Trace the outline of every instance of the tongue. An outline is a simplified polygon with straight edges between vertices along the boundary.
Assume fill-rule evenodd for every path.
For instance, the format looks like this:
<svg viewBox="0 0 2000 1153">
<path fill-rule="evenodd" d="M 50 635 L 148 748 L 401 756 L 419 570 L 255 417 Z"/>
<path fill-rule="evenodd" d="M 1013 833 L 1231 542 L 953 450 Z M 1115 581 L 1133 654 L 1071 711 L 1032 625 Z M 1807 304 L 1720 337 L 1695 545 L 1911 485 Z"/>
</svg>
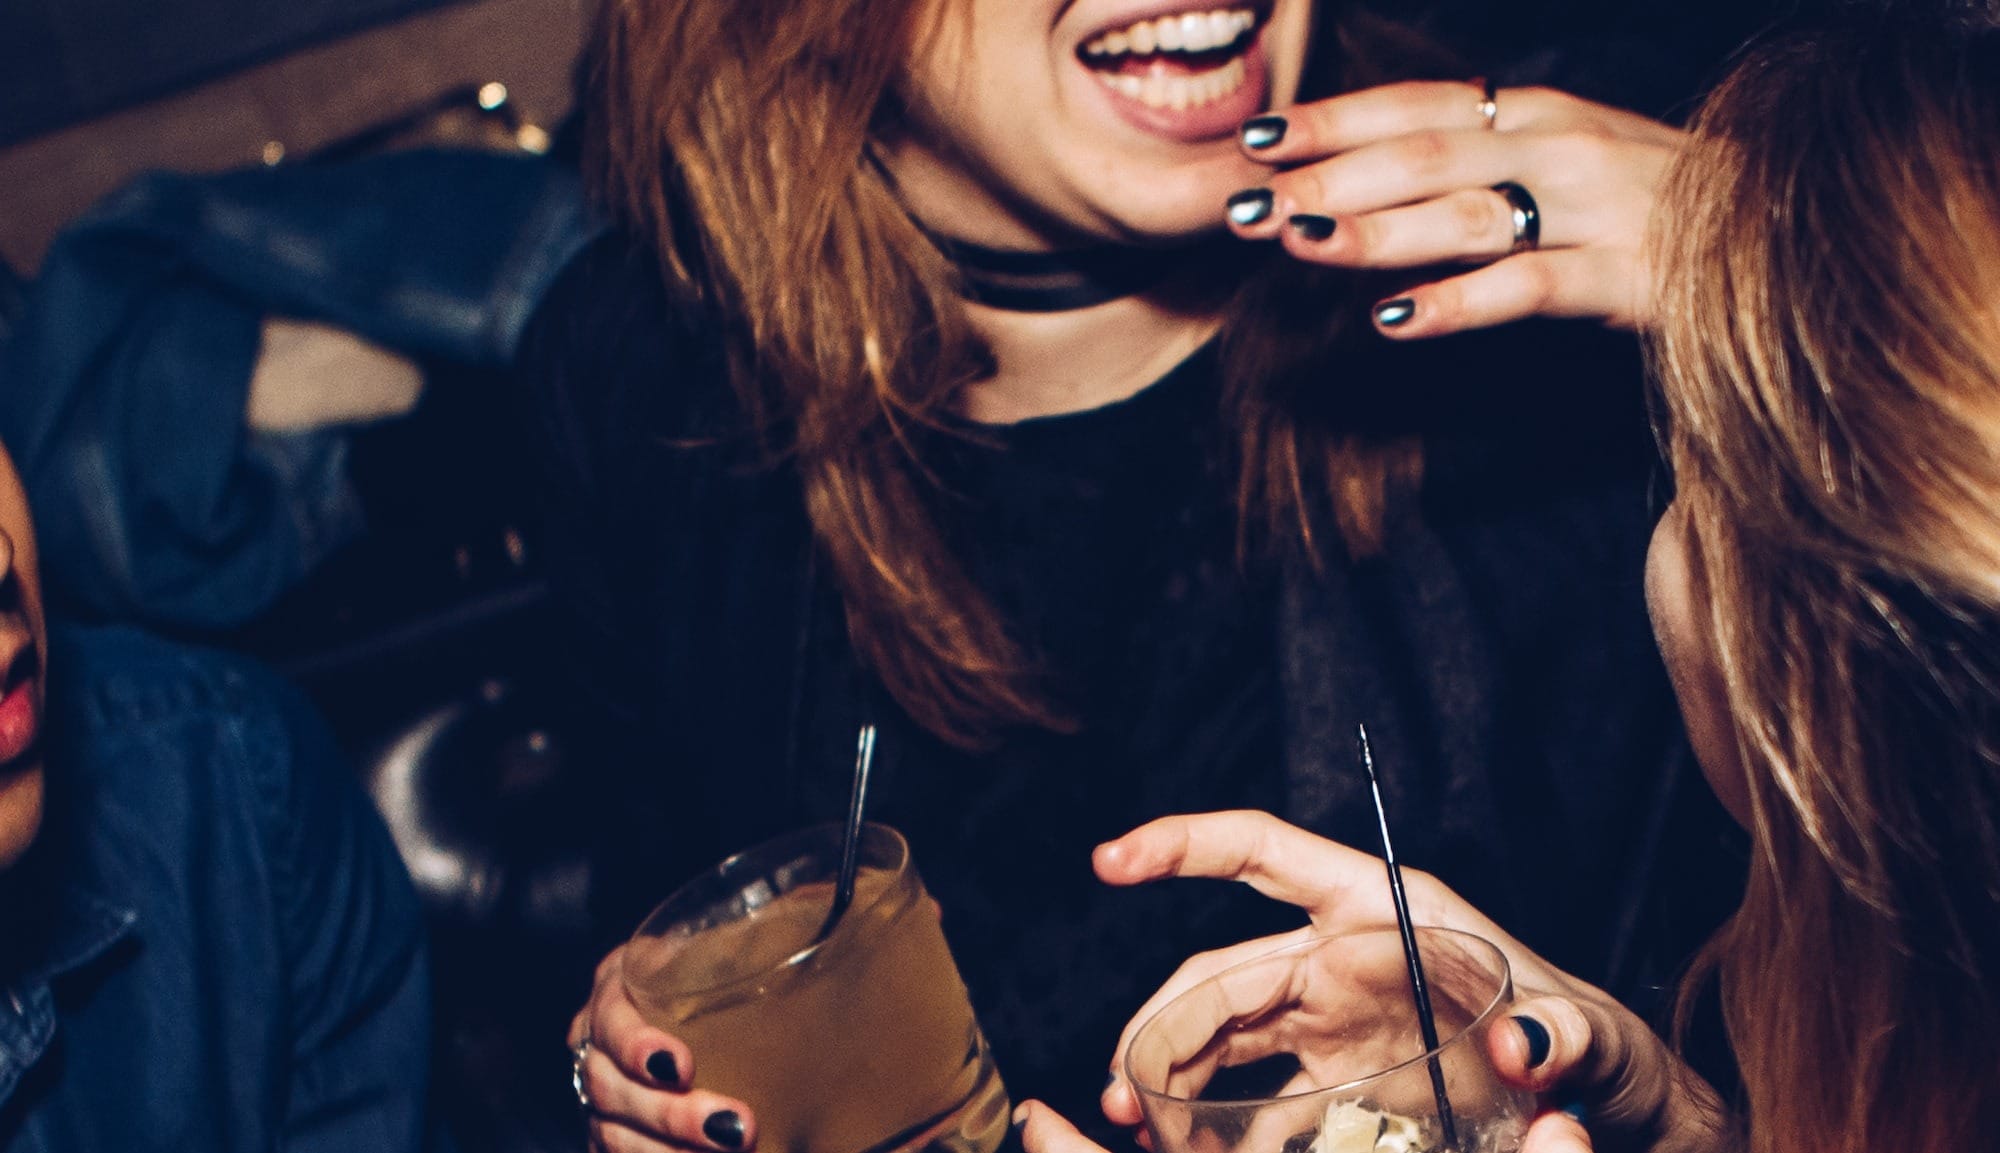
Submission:
<svg viewBox="0 0 2000 1153">
<path fill-rule="evenodd" d="M 1144 56 L 1128 55 L 1111 62 L 1086 61 L 1095 70 L 1120 75 L 1138 75 L 1189 76 L 1214 70 L 1226 64 L 1239 53 L 1225 49 L 1198 53 L 1175 53 Z"/>
</svg>

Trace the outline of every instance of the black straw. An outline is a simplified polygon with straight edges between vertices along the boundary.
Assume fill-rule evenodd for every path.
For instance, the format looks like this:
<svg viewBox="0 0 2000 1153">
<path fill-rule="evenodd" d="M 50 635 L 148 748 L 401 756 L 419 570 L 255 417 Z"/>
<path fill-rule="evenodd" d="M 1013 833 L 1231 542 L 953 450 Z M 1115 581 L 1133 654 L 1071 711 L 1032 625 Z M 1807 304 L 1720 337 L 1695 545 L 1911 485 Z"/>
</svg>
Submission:
<svg viewBox="0 0 2000 1153">
<path fill-rule="evenodd" d="M 1365 725 L 1358 727 L 1359 756 L 1367 773 L 1379 822 L 1388 876 L 1422 1037 L 1428 1055 L 1428 1066 L 1437 1108 L 1447 1147 L 1455 1150 L 1459 1147 L 1454 1115 L 1447 1095 L 1442 1066 L 1437 1054 L 1439 1043 L 1432 1005 L 1410 914 L 1400 868 L 1394 853 L 1384 804 Z"/>
<path fill-rule="evenodd" d="M 821 926 L 817 939 L 824 941 L 852 902 L 857 875 L 859 842 L 863 824 L 868 782 L 875 744 L 876 730 L 874 724 L 866 724 L 860 729 L 850 802 L 842 843 L 842 853 L 833 901 L 826 919 Z"/>
</svg>

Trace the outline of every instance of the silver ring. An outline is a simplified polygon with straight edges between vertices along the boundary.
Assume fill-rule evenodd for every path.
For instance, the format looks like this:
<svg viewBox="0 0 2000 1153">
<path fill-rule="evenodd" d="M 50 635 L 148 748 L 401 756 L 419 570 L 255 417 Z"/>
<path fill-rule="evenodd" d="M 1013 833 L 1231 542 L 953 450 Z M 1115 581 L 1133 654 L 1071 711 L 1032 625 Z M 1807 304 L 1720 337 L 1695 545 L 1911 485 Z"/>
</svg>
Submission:
<svg viewBox="0 0 2000 1153">
<path fill-rule="evenodd" d="M 1493 186 L 1492 190 L 1498 193 L 1506 200 L 1511 211 L 1513 237 L 1509 254 L 1538 249 L 1540 241 L 1540 215 L 1537 202 L 1524 186 L 1513 182 L 1504 182 Z"/>
<path fill-rule="evenodd" d="M 594 1103 L 585 1083 L 585 1063 L 592 1050 L 592 1042 L 590 1037 L 586 1035 L 572 1050 L 572 1086 L 580 1109 L 587 1114 L 594 1112 Z"/>
<path fill-rule="evenodd" d="M 1491 131 L 1495 129 L 1498 111 L 1497 102 L 1497 87 L 1492 79 L 1481 77 L 1473 81 L 1481 90 L 1481 97 L 1477 105 L 1477 110 L 1483 122 L 1484 129 Z"/>
</svg>

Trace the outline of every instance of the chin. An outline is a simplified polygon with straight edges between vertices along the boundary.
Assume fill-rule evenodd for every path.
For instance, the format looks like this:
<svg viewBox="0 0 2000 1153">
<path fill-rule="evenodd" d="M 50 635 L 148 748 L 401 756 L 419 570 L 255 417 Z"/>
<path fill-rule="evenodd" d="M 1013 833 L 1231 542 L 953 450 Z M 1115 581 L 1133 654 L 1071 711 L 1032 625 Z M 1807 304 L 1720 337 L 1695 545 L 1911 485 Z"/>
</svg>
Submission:
<svg viewBox="0 0 2000 1153">
<path fill-rule="evenodd" d="M 1128 195 L 1106 204 L 1101 213 L 1109 221 L 1117 239 L 1140 243 L 1165 244 L 1224 231 L 1226 198 L 1244 189 L 1262 186 L 1268 178 L 1268 171 L 1237 156 L 1232 144 L 1229 154 L 1182 167 L 1170 173 L 1136 174 L 1123 182 L 1124 188 L 1149 190 L 1150 194 L 1140 199 Z"/>
</svg>

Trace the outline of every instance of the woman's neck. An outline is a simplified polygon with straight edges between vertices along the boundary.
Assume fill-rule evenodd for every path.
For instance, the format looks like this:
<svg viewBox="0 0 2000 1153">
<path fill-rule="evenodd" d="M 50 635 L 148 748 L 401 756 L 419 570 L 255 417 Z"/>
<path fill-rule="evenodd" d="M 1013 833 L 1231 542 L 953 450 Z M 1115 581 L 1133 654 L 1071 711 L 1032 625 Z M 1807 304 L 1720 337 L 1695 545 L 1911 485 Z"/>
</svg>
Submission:
<svg viewBox="0 0 2000 1153">
<path fill-rule="evenodd" d="M 1095 306 L 1063 312 L 1017 312 L 968 303 L 968 317 L 993 354 L 996 372 L 964 390 L 961 415 L 983 424 L 1007 424 L 1038 417 L 1090 410 L 1129 398 L 1156 381 L 1214 336 L 1220 325 L 1222 309 L 1212 294 L 1187 286 L 1116 299 Z"/>
</svg>

